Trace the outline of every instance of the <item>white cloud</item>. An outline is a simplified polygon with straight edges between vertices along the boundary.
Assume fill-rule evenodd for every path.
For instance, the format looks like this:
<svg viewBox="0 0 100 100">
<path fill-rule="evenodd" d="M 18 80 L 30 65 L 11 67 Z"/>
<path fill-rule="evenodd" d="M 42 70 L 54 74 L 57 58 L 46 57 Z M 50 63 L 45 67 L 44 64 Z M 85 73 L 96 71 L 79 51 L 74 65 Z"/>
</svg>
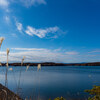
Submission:
<svg viewBox="0 0 100 100">
<path fill-rule="evenodd" d="M 19 32 L 22 32 L 23 26 L 22 24 L 16 21 L 16 26 Z"/>
<path fill-rule="evenodd" d="M 4 18 L 7 24 L 8 23 L 10 22 L 10 18 L 8 16 L 4 16 L 6 17 Z"/>
<path fill-rule="evenodd" d="M 0 0 L 0 6 L 3 7 L 8 7 L 9 3 L 8 0 Z"/>
<path fill-rule="evenodd" d="M 65 52 L 65 54 L 70 55 L 76 55 L 80 53 L 73 51 L 69 52 Z"/>
<path fill-rule="evenodd" d="M 25 62 L 57 62 L 72 63 L 87 62 L 95 62 L 100 61 L 100 57 L 99 57 L 100 55 L 78 55 L 78 53 L 73 52 L 72 54 L 72 51 L 69 51 L 69 54 L 67 51 L 67 55 L 65 52 L 61 52 L 64 51 L 59 49 L 57 50 L 58 49 L 53 50 L 42 48 L 12 48 L 11 50 L 10 48 L 9 61 L 10 62 L 21 62 L 21 61 L 24 55 L 25 57 Z M 0 52 L 1 58 L 3 59 L 0 59 L 1 62 L 6 62 L 6 52 Z"/>
<path fill-rule="evenodd" d="M 74 56 L 70 55 L 65 55 L 65 53 L 58 52 L 60 51 L 56 49 L 54 50 L 53 50 L 42 48 L 12 48 L 11 50 L 10 48 L 9 61 L 12 62 L 21 62 L 22 57 L 25 56 L 26 57 L 25 62 L 78 62 L 78 57 L 77 60 L 75 54 Z M 5 62 L 6 60 L 6 52 L 0 52 L 0 56 L 1 54 L 2 59 L 0 59 L 1 61 Z"/>
<path fill-rule="evenodd" d="M 48 51 L 48 49 L 40 48 L 10 48 L 13 50 L 26 51 Z"/>
<path fill-rule="evenodd" d="M 28 35 L 30 36 L 34 36 L 34 35 L 40 38 L 45 38 L 43 37 L 50 38 L 54 38 L 52 39 L 58 38 L 58 36 L 63 34 L 64 33 L 65 34 L 67 32 L 63 32 L 58 26 L 45 28 L 38 28 L 38 29 L 34 27 L 29 26 L 28 25 L 26 29 L 23 28 L 23 24 L 17 21 L 15 17 L 15 21 L 16 25 L 18 31 L 22 33 L 23 32 L 24 32 Z"/>
<path fill-rule="evenodd" d="M 97 50 L 95 50 L 87 53 L 100 53 L 100 50 L 99 49 Z"/>
<path fill-rule="evenodd" d="M 17 62 L 21 61 L 21 60 L 24 55 L 26 57 L 25 61 L 28 62 L 50 62 L 48 61 L 52 62 L 51 61 L 57 62 L 55 61 L 60 61 L 60 58 L 58 57 L 62 56 L 58 53 L 55 53 L 51 51 L 46 49 L 42 50 L 41 48 L 36 50 L 36 47 L 34 51 L 32 48 L 33 51 L 31 51 L 31 48 L 29 50 L 28 48 L 27 51 L 23 51 L 17 52 L 13 53 L 15 52 L 11 53 L 10 51 L 9 57 L 9 61 L 12 62 Z M 2 53 L 2 59 L 1 59 L 4 63 L 6 60 L 6 52 L 2 52 L 1 55 Z M 23 50 L 26 50 L 25 47 Z"/>
<path fill-rule="evenodd" d="M 25 5 L 23 6 L 30 7 L 35 5 L 46 4 L 46 1 L 44 0 L 19 0 Z"/>
<path fill-rule="evenodd" d="M 10 12 L 9 7 L 10 2 L 7 1 L 9 0 L 0 0 L 0 6 L 5 12 L 9 13 Z"/>
<path fill-rule="evenodd" d="M 54 35 L 52 36 L 54 36 L 58 35 L 56 33 L 60 30 L 59 27 L 55 26 L 56 27 L 51 27 L 44 29 L 37 29 L 33 27 L 29 26 L 27 26 L 27 30 L 25 30 L 25 33 L 31 36 L 34 36 L 35 35 L 39 37 L 39 38 L 43 38 L 47 36 L 50 36 L 49 32 L 50 33 Z"/>
<path fill-rule="evenodd" d="M 13 37 L 17 37 L 18 36 L 14 33 L 10 35 Z"/>
</svg>

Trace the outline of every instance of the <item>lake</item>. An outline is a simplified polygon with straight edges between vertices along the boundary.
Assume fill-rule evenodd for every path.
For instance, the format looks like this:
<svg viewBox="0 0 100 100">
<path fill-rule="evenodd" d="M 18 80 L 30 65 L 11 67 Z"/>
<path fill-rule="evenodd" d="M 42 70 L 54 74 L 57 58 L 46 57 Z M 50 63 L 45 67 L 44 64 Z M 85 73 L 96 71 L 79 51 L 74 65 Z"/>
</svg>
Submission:
<svg viewBox="0 0 100 100">
<path fill-rule="evenodd" d="M 87 100 L 89 94 L 84 92 L 85 89 L 90 89 L 94 86 L 92 85 L 99 85 L 100 87 L 100 66 L 63 66 L 43 66 L 41 70 L 37 71 L 37 67 L 30 67 L 27 72 L 26 69 L 26 67 L 22 67 L 21 76 L 20 78 L 20 73 L 21 67 L 16 67 L 12 66 L 13 70 L 14 71 L 8 71 L 8 76 L 7 74 L 8 80 L 8 88 L 16 93 L 18 92 L 21 97 L 24 98 L 28 97 L 27 98 L 31 97 L 32 99 L 33 100 L 47 100 L 50 98 L 53 100 L 54 98 L 63 96 L 67 100 Z M 6 68 L 4 67 L 0 67 L 0 83 L 4 85 L 5 85 L 5 72 Z M 19 89 L 17 88 L 19 87 Z M 19 83 L 19 86 L 18 85 Z"/>
</svg>

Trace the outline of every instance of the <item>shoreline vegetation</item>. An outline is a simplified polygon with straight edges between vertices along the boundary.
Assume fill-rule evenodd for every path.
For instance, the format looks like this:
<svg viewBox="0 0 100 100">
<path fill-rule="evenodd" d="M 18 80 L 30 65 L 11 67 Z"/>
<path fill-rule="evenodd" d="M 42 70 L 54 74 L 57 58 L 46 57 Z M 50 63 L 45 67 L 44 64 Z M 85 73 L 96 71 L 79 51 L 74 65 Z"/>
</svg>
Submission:
<svg viewBox="0 0 100 100">
<path fill-rule="evenodd" d="M 41 64 L 41 66 L 100 66 L 100 62 L 96 62 L 86 63 L 69 63 L 67 64 L 63 63 L 59 63 L 49 62 L 46 62 L 42 63 L 23 63 L 22 67 L 23 66 L 28 66 L 26 65 L 33 66 L 38 66 L 36 65 Z M 21 63 L 9 63 L 9 66 L 21 66 Z M 6 63 L 3 63 L 0 65 L 5 66 L 6 66 Z"/>
<path fill-rule="evenodd" d="M 85 92 L 89 93 L 89 94 L 93 96 L 91 97 L 89 97 L 88 100 L 100 100 L 100 86 L 95 86 L 90 90 L 85 90 Z"/>
</svg>

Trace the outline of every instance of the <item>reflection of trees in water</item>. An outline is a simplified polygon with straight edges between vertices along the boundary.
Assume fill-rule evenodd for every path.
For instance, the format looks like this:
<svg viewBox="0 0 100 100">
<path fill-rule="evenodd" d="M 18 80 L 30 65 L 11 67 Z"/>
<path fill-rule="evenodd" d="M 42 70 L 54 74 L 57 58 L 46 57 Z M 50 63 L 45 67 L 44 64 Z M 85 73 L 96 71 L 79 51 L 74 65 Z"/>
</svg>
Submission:
<svg viewBox="0 0 100 100">
<path fill-rule="evenodd" d="M 91 95 L 93 96 L 91 97 L 89 97 L 88 100 L 100 100 L 100 86 L 95 86 L 90 90 L 85 90 L 85 92 L 87 92 Z"/>
<path fill-rule="evenodd" d="M 53 100 L 67 100 L 62 97 L 58 97 Z M 51 100 L 50 98 L 49 100 Z"/>
<path fill-rule="evenodd" d="M 58 97 L 53 100 L 66 100 L 62 97 L 60 98 Z"/>
</svg>

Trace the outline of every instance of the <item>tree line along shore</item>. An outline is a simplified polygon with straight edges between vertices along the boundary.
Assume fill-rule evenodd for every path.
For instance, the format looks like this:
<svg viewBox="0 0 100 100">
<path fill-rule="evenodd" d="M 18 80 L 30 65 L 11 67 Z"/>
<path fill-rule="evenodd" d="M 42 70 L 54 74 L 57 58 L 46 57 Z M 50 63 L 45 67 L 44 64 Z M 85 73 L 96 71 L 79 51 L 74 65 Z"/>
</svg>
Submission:
<svg viewBox="0 0 100 100">
<path fill-rule="evenodd" d="M 22 67 L 23 66 L 28 66 L 26 65 L 33 66 L 38 66 L 36 65 L 41 64 L 41 66 L 100 66 L 100 62 L 96 62 L 88 63 L 69 63 L 67 64 L 63 63 L 59 63 L 49 62 L 46 62 L 42 63 L 23 63 Z M 9 66 L 21 66 L 21 63 L 9 63 Z M 2 63 L 2 66 L 6 66 L 6 63 Z"/>
</svg>

